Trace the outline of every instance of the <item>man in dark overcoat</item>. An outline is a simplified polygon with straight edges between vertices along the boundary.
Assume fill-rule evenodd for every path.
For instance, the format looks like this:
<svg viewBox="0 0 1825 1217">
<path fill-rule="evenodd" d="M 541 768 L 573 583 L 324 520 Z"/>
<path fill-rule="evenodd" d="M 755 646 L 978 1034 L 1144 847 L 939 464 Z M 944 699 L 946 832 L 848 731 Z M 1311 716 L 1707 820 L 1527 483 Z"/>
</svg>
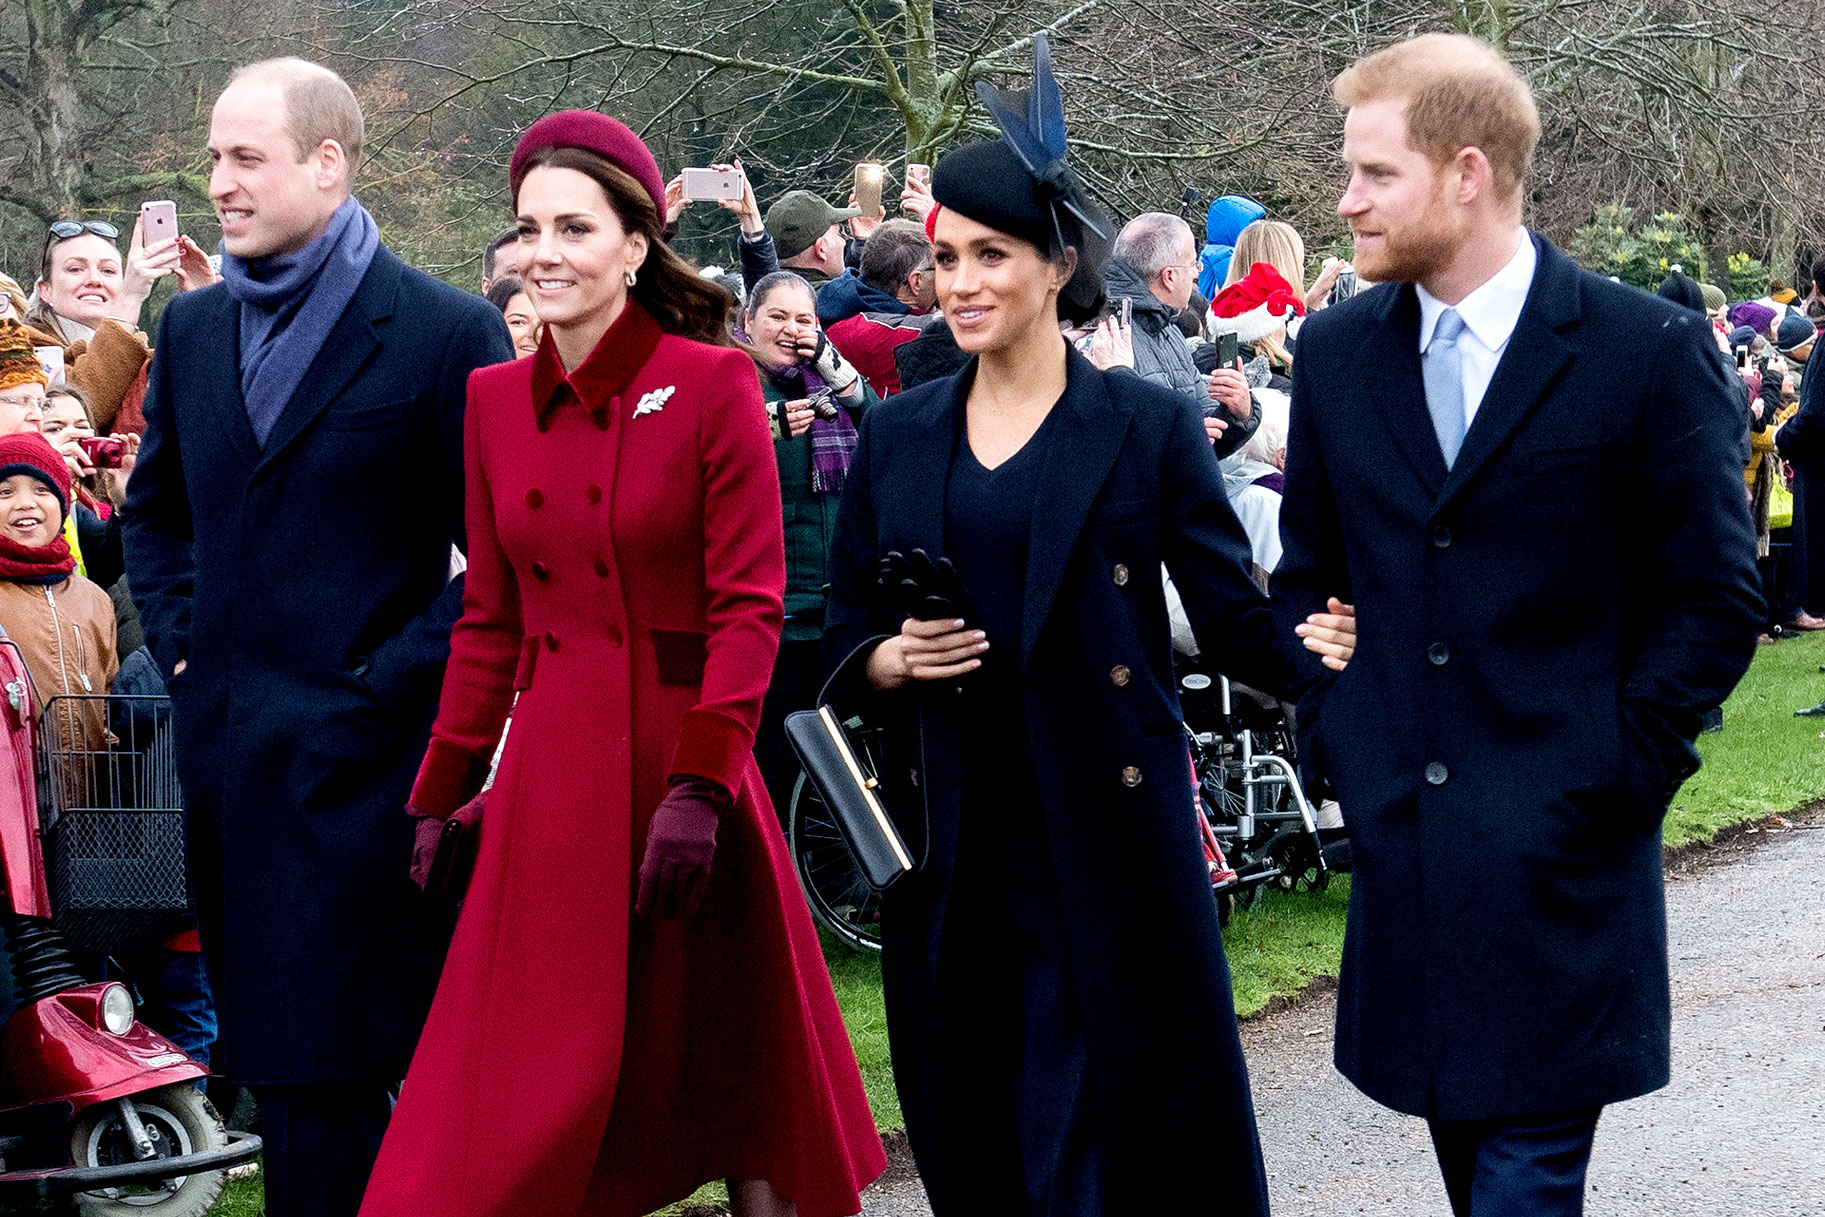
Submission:
<svg viewBox="0 0 1825 1217">
<path fill-rule="evenodd" d="M 1700 763 L 1692 745 L 1702 711 L 1721 702 L 1748 666 L 1761 614 L 1740 458 L 1741 395 L 1701 316 L 1583 271 L 1521 224 L 1522 180 L 1540 125 L 1528 87 L 1496 52 L 1469 37 L 1430 34 L 1364 59 L 1337 80 L 1350 182 L 1338 209 L 1354 228 L 1357 271 L 1382 286 L 1313 317 L 1299 336 L 1275 606 L 1287 630 L 1343 587 L 1358 616 L 1359 650 L 1341 677 L 1309 665 L 1299 712 L 1306 759 L 1326 772 L 1348 812 L 1355 860 L 1334 1045 L 1338 1068 L 1374 1100 L 1429 1121 L 1453 1211 L 1459 1215 L 1577 1214 L 1600 1107 L 1664 1086 L 1669 1072 L 1669 985 L 1659 826 L 1672 794 Z"/>
<path fill-rule="evenodd" d="M 240 70 L 211 116 L 212 194 L 223 226 L 223 283 L 176 298 L 165 312 L 146 397 L 147 430 L 123 514 L 129 578 L 153 653 L 170 682 L 187 805 L 192 886 L 221 1025 L 217 1070 L 253 1089 L 261 1104 L 267 1214 L 354 1215 L 389 1113 L 389 1089 L 402 1079 L 434 988 L 447 932 L 407 878 L 413 835 L 402 806 L 427 740 L 463 583 L 452 575 L 453 545 L 462 540 L 462 410 L 469 371 L 513 357 L 504 322 L 490 305 L 406 267 L 380 244 L 373 220 L 349 194 L 363 129 L 356 98 L 333 72 L 301 61 L 280 59 Z"/>
</svg>

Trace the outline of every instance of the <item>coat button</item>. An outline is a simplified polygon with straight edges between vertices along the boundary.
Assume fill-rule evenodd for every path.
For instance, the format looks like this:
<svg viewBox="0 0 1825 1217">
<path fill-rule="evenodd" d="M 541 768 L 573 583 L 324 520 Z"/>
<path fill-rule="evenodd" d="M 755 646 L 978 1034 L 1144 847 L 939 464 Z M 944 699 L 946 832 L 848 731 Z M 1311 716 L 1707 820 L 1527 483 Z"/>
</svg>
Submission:
<svg viewBox="0 0 1825 1217">
<path fill-rule="evenodd" d="M 1126 766 L 1121 773 L 1121 779 L 1125 787 L 1131 788 L 1139 786 L 1142 782 L 1143 776 L 1140 770 L 1134 766 Z"/>
<path fill-rule="evenodd" d="M 610 573 L 610 567 L 603 559 L 597 559 L 593 564 L 593 568 L 598 577 L 603 578 L 607 578 Z"/>
<path fill-rule="evenodd" d="M 536 580 L 543 582 L 549 580 L 550 574 L 548 567 L 542 561 L 535 561 L 532 566 L 532 572 Z"/>
<path fill-rule="evenodd" d="M 525 497 L 525 501 L 527 506 L 532 509 L 537 509 L 542 506 L 543 498 L 542 494 L 537 488 L 527 490 Z"/>
<path fill-rule="evenodd" d="M 1431 543 L 1434 548 L 1444 550 L 1452 544 L 1452 534 L 1450 528 L 1444 525 L 1437 525 L 1431 531 Z"/>
<path fill-rule="evenodd" d="M 602 490 L 599 485 L 591 484 L 586 489 L 585 496 L 588 503 L 592 505 L 597 504 L 601 501 L 602 495 Z"/>
<path fill-rule="evenodd" d="M 1115 687 L 1124 687 L 1129 684 L 1131 676 L 1131 669 L 1124 665 L 1118 665 L 1111 669 L 1110 678 Z"/>
<path fill-rule="evenodd" d="M 559 640 L 556 634 L 550 630 L 544 633 L 544 641 L 548 651 L 555 652 L 559 650 Z"/>
<path fill-rule="evenodd" d="M 1427 652 L 1427 657 L 1430 663 L 1435 666 L 1443 666 L 1448 663 L 1451 657 L 1451 648 L 1446 644 L 1440 642 L 1429 645 Z"/>
<path fill-rule="evenodd" d="M 1442 786 L 1449 779 L 1449 771 L 1443 763 L 1434 762 L 1427 765 L 1425 772 L 1425 778 L 1429 785 Z"/>
<path fill-rule="evenodd" d="M 1124 564 L 1116 564 L 1112 570 L 1112 581 L 1117 586 L 1125 586 L 1129 580 L 1129 568 Z"/>
</svg>

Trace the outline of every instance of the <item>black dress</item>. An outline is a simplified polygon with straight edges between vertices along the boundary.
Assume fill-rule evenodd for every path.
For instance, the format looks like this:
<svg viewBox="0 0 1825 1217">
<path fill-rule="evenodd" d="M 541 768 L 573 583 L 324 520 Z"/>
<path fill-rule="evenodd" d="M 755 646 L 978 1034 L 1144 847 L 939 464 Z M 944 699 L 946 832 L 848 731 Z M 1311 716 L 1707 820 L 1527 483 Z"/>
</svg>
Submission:
<svg viewBox="0 0 1825 1217">
<path fill-rule="evenodd" d="M 1103 1188 L 1089 1105 L 1086 1040 L 1064 939 L 1064 919 L 1030 745 L 1018 646 L 1035 501 L 1054 432 L 1053 412 L 1021 450 L 991 471 L 980 465 L 959 425 L 944 503 L 945 549 L 978 609 L 991 646 L 982 668 L 961 681 L 961 811 L 955 879 L 936 975 L 936 995 L 943 1028 L 946 1156 L 974 1181 L 972 1203 L 977 1211 L 1045 1217 L 1101 1214 Z"/>
</svg>

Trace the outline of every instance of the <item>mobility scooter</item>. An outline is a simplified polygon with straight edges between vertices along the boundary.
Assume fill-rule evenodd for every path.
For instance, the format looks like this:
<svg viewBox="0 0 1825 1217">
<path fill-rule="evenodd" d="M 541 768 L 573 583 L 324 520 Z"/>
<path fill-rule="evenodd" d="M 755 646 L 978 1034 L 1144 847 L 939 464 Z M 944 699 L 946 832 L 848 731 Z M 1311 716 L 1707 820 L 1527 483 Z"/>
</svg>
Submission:
<svg viewBox="0 0 1825 1217">
<path fill-rule="evenodd" d="M 216 1205 L 228 1167 L 254 1159 L 261 1145 L 257 1136 L 227 1131 L 198 1086 L 209 1070 L 138 1019 L 131 990 L 117 981 L 93 982 L 81 961 L 124 948 L 119 935 L 165 934 L 188 904 L 183 872 L 182 809 L 171 764 L 169 702 L 163 698 L 55 698 L 41 708 L 17 645 L 0 636 L 0 934 L 0 1207 L 30 1210 L 40 1197 L 87 1217 L 200 1217 Z M 120 724 L 101 749 L 88 749 L 62 729 L 63 716 L 82 714 L 91 700 Z"/>
</svg>

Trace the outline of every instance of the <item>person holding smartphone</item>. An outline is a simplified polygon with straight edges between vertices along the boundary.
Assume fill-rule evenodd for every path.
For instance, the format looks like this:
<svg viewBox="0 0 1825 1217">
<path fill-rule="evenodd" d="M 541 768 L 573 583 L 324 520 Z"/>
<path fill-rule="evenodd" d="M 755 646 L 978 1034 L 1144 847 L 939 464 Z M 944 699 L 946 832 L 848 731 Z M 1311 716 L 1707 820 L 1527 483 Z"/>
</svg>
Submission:
<svg viewBox="0 0 1825 1217">
<path fill-rule="evenodd" d="M 895 1075 L 910 1141 L 934 1214 L 1045 1213 L 1055 1217 L 1209 1210 L 1211 1179 L 1222 1179 L 1224 1213 L 1266 1214 L 1266 1185 L 1216 913 L 1197 833 L 1187 747 L 1179 721 L 1161 566 L 1170 568 L 1200 640 L 1225 671 L 1262 689 L 1284 689 L 1290 665 L 1264 599 L 1247 578 L 1248 546 L 1225 498 L 1217 462 L 1188 398 L 1124 372 L 1101 372 L 1068 344 L 1060 327 L 1099 316 L 1109 225 L 1065 160 L 1065 149 L 989 90 L 1003 139 L 950 152 L 933 173 L 935 285 L 943 317 L 970 360 L 958 375 L 906 392 L 864 418 L 837 525 L 825 643 L 834 696 L 883 730 L 882 798 L 924 863 L 884 894 L 883 960 Z M 880 573 L 921 550 L 948 583 L 902 597 Z M 1032 92 L 1054 114 L 1060 104 L 1042 37 Z M 940 590 L 959 611 L 930 621 L 904 607 Z M 1322 641 L 1340 666 L 1350 655 L 1350 624 L 1340 615 Z M 1044 149 L 1047 163 L 1030 166 L 1013 144 Z"/>
</svg>

